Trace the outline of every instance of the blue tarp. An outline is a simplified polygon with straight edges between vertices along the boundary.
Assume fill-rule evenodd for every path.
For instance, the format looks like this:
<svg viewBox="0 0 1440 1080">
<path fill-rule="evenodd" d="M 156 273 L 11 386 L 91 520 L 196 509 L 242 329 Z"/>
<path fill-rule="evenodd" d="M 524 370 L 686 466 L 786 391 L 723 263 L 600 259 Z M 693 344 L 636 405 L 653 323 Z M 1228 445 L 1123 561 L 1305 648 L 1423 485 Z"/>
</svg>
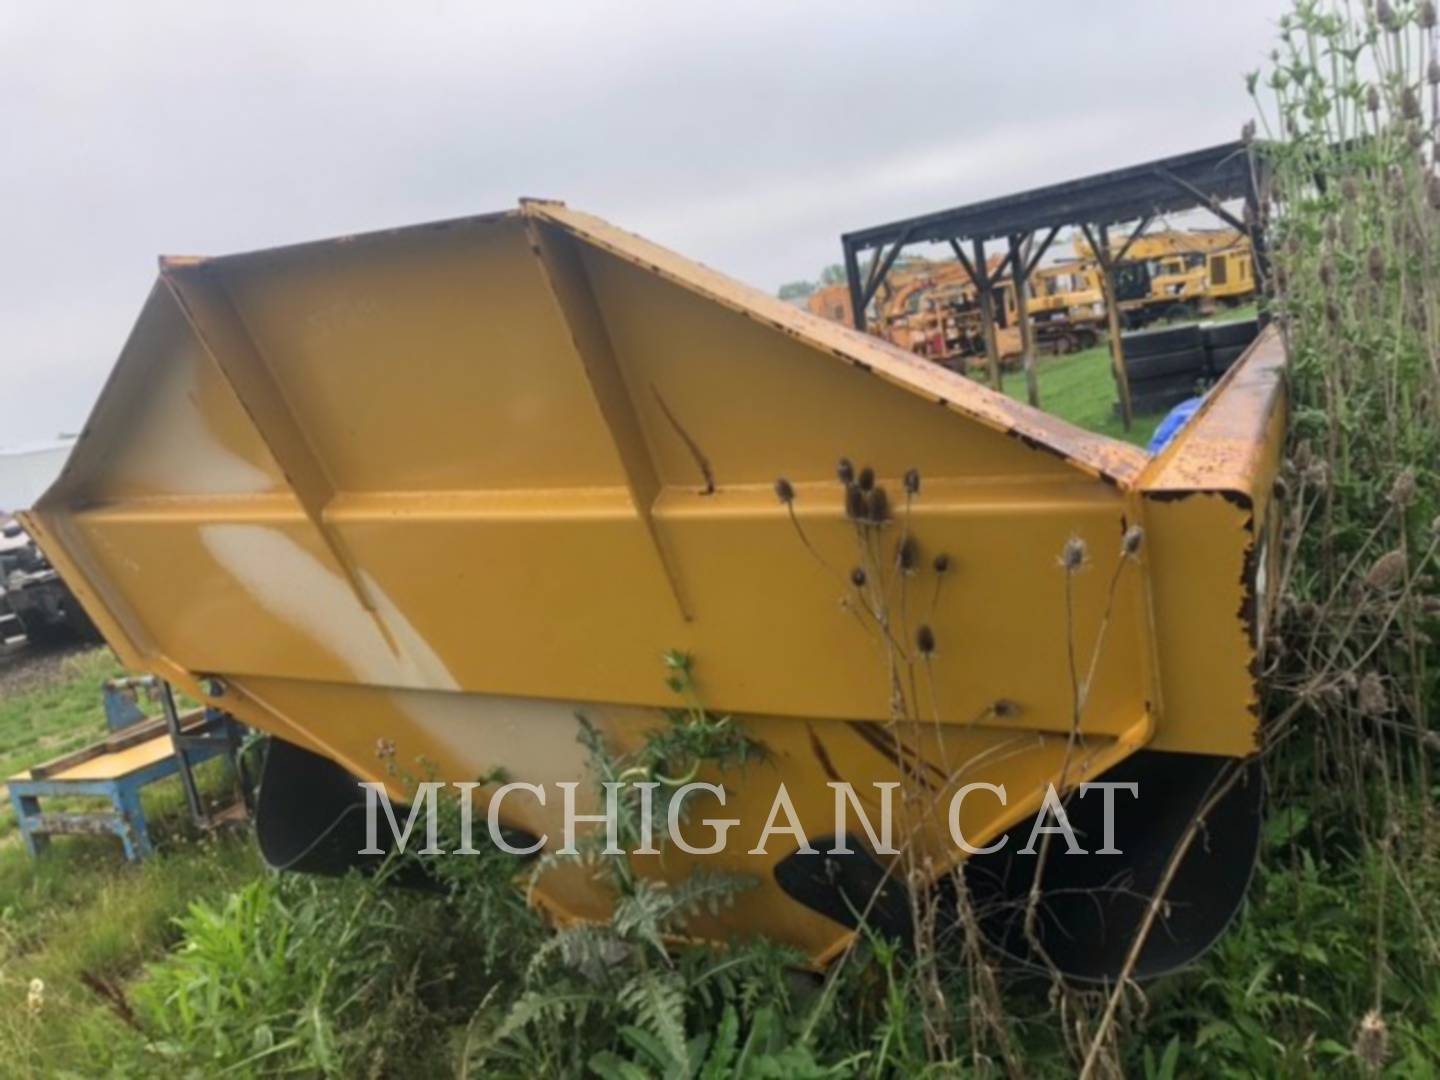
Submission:
<svg viewBox="0 0 1440 1080">
<path fill-rule="evenodd" d="M 1173 408 L 1157 427 L 1148 445 L 1149 453 L 1158 454 L 1169 444 L 1195 412 L 1203 401 L 1203 397 L 1194 397 L 1183 402 Z"/>
</svg>

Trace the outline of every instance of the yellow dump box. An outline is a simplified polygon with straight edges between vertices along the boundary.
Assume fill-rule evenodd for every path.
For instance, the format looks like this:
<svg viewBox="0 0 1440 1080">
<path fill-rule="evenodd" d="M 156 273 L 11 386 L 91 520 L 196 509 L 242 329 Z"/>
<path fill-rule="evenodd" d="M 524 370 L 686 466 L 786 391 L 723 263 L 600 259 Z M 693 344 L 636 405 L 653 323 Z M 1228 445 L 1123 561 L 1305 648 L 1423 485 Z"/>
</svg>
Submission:
<svg viewBox="0 0 1440 1080">
<path fill-rule="evenodd" d="M 737 818 L 720 853 L 632 856 L 642 875 L 679 881 L 699 865 L 752 880 L 728 910 L 695 918 L 691 936 L 769 935 L 823 963 L 852 938 L 858 906 L 876 922 L 904 923 L 906 892 L 942 880 L 967 856 L 950 824 L 976 849 L 1013 837 L 1006 849 L 970 858 L 971 891 L 997 941 L 1024 958 L 1011 905 L 1035 875 L 1020 849 L 1048 784 L 1060 783 L 1087 856 L 1051 858 L 1041 930 L 1062 967 L 1080 976 L 1113 973 L 1175 841 L 1225 764 L 1257 748 L 1257 676 L 1277 515 L 1272 493 L 1285 420 L 1280 339 L 1266 332 L 1159 457 L 1072 426 L 880 341 L 820 319 L 560 203 L 529 201 L 508 212 L 219 258 L 168 258 L 62 476 L 24 520 L 122 660 L 275 736 L 261 814 L 262 846 L 280 864 L 332 868 L 365 843 L 358 779 L 386 782 L 396 800 L 410 796 L 396 770 L 450 782 L 502 777 L 549 789 L 548 801 L 512 790 L 498 815 L 510 832 L 562 844 L 561 783 L 589 777 L 581 716 L 619 753 L 635 746 L 675 703 L 661 660 L 667 649 L 689 653 L 704 706 L 738 725 L 764 752 L 741 770 L 702 770 L 727 797 L 699 792 L 681 826 L 696 848 L 714 837 L 705 819 Z M 1231 917 L 1253 864 L 1261 792 L 1250 776 L 1213 809 L 1211 827 L 1182 864 L 1141 973 L 1165 970 L 1206 946 Z M 908 873 L 851 821 L 853 853 L 831 855 L 837 784 L 850 784 L 871 815 L 899 782 Z M 535 900 L 560 921 L 604 916 L 610 895 L 595 873 L 558 863 L 534 885 Z M 1113 846 L 1075 785 L 1105 777 L 1137 781 L 1139 796 L 1116 795 Z M 799 821 L 754 855 L 783 785 Z M 889 498 L 871 522 L 872 486 Z"/>
</svg>

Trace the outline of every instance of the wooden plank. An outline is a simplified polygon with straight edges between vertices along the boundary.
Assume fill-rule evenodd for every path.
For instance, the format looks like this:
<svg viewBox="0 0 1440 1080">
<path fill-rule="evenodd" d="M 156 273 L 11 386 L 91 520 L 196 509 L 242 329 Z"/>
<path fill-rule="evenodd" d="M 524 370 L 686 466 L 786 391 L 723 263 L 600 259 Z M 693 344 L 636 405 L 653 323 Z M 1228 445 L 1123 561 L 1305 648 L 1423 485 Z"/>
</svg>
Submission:
<svg viewBox="0 0 1440 1080">
<path fill-rule="evenodd" d="M 1129 432 L 1133 425 L 1133 412 L 1127 373 L 1125 366 L 1119 307 L 1113 276 L 1113 262 L 1108 258 L 1109 245 L 1108 227 L 1100 225 L 1098 239 L 1087 223 L 1081 226 L 1101 269 L 1100 275 L 1104 302 L 1106 308 L 1112 360 L 1112 375 L 1116 383 L 1124 430 Z"/>
<path fill-rule="evenodd" d="M 994 312 L 994 293 L 986 260 L 984 242 L 977 239 L 974 243 L 974 269 L 981 275 L 977 285 L 977 298 L 979 302 L 983 334 L 991 385 L 996 391 L 1003 392 L 1003 376 L 1001 367 Z"/>
<path fill-rule="evenodd" d="M 106 755 L 119 753 L 150 740 L 166 731 L 164 717 L 150 719 L 128 727 L 102 740 L 31 768 L 27 777 L 16 777 L 16 779 L 46 779 Z M 205 726 L 204 709 L 196 709 L 186 713 L 181 719 L 187 733 Z"/>
<path fill-rule="evenodd" d="M 117 813 L 47 812 L 29 817 L 29 832 L 45 835 L 68 834 L 91 835 L 108 835 L 116 832 L 127 824 Z"/>
<path fill-rule="evenodd" d="M 1029 404 L 1034 407 L 1040 407 L 1040 400 L 1034 343 L 1034 336 L 1028 309 L 1028 275 L 1022 271 L 1028 264 L 1022 246 L 1022 236 L 1014 235 L 1009 238 L 1011 264 L 1018 270 L 1014 282 L 1017 323 L 1021 338 L 1022 360 Z"/>
</svg>

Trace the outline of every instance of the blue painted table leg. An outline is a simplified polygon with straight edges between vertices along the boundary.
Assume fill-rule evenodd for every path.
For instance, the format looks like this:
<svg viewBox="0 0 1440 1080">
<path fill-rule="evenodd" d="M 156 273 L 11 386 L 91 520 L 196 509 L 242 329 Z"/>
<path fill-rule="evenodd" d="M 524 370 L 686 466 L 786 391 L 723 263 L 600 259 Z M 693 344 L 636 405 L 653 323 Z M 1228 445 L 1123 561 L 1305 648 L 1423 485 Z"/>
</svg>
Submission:
<svg viewBox="0 0 1440 1080">
<path fill-rule="evenodd" d="M 153 849 L 148 833 L 148 827 L 141 802 L 139 785 L 125 784 L 116 786 L 112 799 L 120 819 L 118 831 L 127 860 L 134 861 L 145 858 L 152 853 Z"/>
<path fill-rule="evenodd" d="M 34 832 L 35 819 L 39 814 L 39 801 L 36 796 L 19 794 L 12 790 L 11 795 L 12 804 L 23 839 L 31 856 L 35 857 L 48 848 L 48 837 Z"/>
</svg>

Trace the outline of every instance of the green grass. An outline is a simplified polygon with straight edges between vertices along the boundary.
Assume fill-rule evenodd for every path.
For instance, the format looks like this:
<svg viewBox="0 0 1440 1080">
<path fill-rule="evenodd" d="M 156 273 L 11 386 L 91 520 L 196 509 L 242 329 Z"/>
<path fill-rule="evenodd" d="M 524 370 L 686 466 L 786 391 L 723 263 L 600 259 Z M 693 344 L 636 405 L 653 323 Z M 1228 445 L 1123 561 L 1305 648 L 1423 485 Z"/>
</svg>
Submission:
<svg viewBox="0 0 1440 1080">
<path fill-rule="evenodd" d="M 1037 367 L 1041 408 L 1082 428 L 1144 447 L 1164 414 L 1136 415 L 1131 431 L 1125 432 L 1121 419 L 1114 413 L 1117 393 L 1110 367 L 1108 346 L 1099 346 L 1066 356 L 1038 359 Z M 1006 373 L 1004 388 L 1007 393 L 1018 400 L 1026 400 L 1026 382 L 1022 372 Z"/>
<path fill-rule="evenodd" d="M 1108 344 L 1064 356 L 1040 358 L 1037 363 L 1041 408 L 1082 428 L 1145 447 L 1165 413 L 1137 414 L 1128 433 L 1115 410 L 1117 392 L 1111 371 Z M 1018 400 L 1026 400 L 1026 385 L 1023 372 L 1007 372 L 1004 382 L 1005 392 Z M 1256 317 L 1255 305 L 1247 305 L 1218 314 L 1210 321 L 1227 322 Z"/>
<path fill-rule="evenodd" d="M 219 899 L 262 872 L 251 838 L 233 834 L 200 838 L 190 823 L 177 779 L 147 787 L 141 797 L 159 853 L 141 864 L 126 863 L 116 839 L 84 836 L 55 837 L 39 860 L 32 859 L 20 840 L 8 799 L 0 819 L 0 1062 L 0 1073 L 11 1076 L 87 1075 L 87 1064 L 102 1059 L 106 1048 L 136 1037 L 113 1004 L 102 999 L 88 980 L 119 987 L 175 944 L 181 933 L 175 921 L 195 901 Z M 99 684 L 120 671 L 108 649 L 95 649 L 47 666 L 37 677 L 11 680 L 0 704 L 0 767 L 9 775 L 89 743 L 106 732 Z M 201 786 L 212 792 L 225 783 L 217 761 L 201 768 Z M 44 1005 L 36 1015 L 27 1008 L 28 988 L 36 978 L 44 983 Z"/>
<path fill-rule="evenodd" d="M 9 776 L 46 758 L 60 756 L 102 736 L 105 731 L 104 715 L 100 703 L 100 685 L 105 679 L 120 674 L 121 670 L 108 649 L 96 649 L 65 658 L 54 672 L 37 677 L 34 686 L 21 686 L 20 692 L 0 697 L 0 776 Z"/>
</svg>

